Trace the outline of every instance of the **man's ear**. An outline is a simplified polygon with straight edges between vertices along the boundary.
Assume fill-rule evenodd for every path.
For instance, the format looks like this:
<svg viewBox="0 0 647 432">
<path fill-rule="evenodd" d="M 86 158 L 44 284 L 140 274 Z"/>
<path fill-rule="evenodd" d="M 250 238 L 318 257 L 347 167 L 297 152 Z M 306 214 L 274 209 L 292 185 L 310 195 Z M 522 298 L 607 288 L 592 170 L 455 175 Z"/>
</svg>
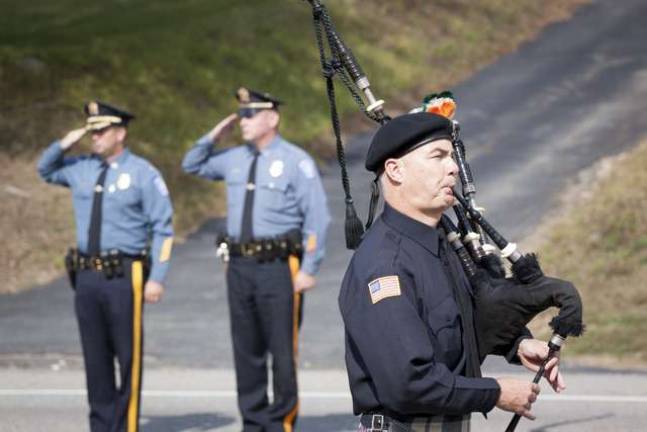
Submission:
<svg viewBox="0 0 647 432">
<path fill-rule="evenodd" d="M 401 184 L 403 180 L 404 172 L 404 167 L 401 159 L 389 158 L 384 163 L 384 174 L 389 181 L 397 184 Z"/>
<path fill-rule="evenodd" d="M 127 129 L 124 127 L 120 127 L 116 128 L 116 135 L 117 139 L 121 142 L 124 142 L 126 138 L 127 134 Z"/>
<path fill-rule="evenodd" d="M 279 124 L 280 120 L 280 116 L 278 112 L 274 110 L 268 110 L 267 113 L 268 119 L 267 117 L 268 123 L 272 128 L 277 128 Z"/>
</svg>

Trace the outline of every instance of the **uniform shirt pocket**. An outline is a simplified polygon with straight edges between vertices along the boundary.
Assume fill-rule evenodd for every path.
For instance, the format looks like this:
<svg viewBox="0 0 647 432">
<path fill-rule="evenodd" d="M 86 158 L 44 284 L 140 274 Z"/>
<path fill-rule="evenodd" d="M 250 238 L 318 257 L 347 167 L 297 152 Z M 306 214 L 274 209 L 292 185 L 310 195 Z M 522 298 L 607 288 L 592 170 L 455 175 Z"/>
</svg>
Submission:
<svg viewBox="0 0 647 432">
<path fill-rule="evenodd" d="M 131 183 L 125 188 L 121 187 L 117 184 L 113 184 L 107 185 L 105 191 L 106 197 L 104 203 L 105 205 L 116 209 L 125 208 L 131 208 L 140 207 L 141 203 L 141 189 L 135 184 Z"/>
<path fill-rule="evenodd" d="M 84 200 L 90 200 L 93 198 L 95 185 L 92 181 L 82 180 L 72 186 L 71 188 L 74 199 L 79 201 Z"/>
<path fill-rule="evenodd" d="M 290 191 L 288 179 L 284 176 L 279 178 L 262 179 L 258 184 L 258 199 L 271 210 L 280 210 L 286 207 L 286 204 L 289 200 Z"/>
<path fill-rule="evenodd" d="M 462 327 L 458 308 L 451 294 L 427 312 L 427 320 L 434 338 L 434 348 L 437 354 L 437 359 L 444 363 L 451 369 L 460 361 L 462 354 Z"/>
<path fill-rule="evenodd" d="M 246 189 L 246 179 L 244 174 L 241 169 L 237 168 L 232 168 L 227 174 L 225 180 L 227 187 L 228 199 L 230 202 L 230 206 L 232 201 L 235 202 L 238 200 L 242 200 L 244 197 Z M 240 205 L 242 206 L 242 202 Z"/>
</svg>

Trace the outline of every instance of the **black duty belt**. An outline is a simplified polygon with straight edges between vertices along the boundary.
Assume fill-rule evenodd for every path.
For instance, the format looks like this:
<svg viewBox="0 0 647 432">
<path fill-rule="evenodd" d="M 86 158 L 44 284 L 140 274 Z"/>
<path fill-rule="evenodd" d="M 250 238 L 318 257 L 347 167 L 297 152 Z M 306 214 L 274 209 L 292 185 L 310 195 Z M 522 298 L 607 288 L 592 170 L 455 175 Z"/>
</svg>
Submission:
<svg viewBox="0 0 647 432">
<path fill-rule="evenodd" d="M 379 414 L 362 414 L 360 418 L 360 424 L 367 430 L 373 432 L 373 431 L 378 432 L 388 432 L 391 424 L 391 420 L 389 417 Z"/>
<path fill-rule="evenodd" d="M 470 416 L 445 416 L 441 415 L 429 417 L 410 417 L 406 419 L 395 419 L 386 415 L 374 413 L 360 415 L 360 423 L 365 431 L 370 432 L 412 432 L 422 430 L 449 432 L 460 432 L 465 430 L 470 420 Z"/>
<path fill-rule="evenodd" d="M 216 245 L 218 249 L 218 254 L 226 263 L 230 257 L 242 257 L 253 258 L 261 262 L 287 259 L 291 255 L 301 256 L 303 253 L 302 239 L 300 231 L 295 230 L 276 237 L 255 239 L 249 242 L 242 243 L 233 241 L 230 237 L 224 236 L 219 236 L 216 241 Z"/>
<path fill-rule="evenodd" d="M 105 273 L 103 274 L 108 278 L 124 276 L 125 261 L 135 261 L 140 260 L 144 263 L 144 267 L 148 267 L 149 257 L 146 249 L 139 254 L 130 254 L 117 250 L 104 251 L 98 256 L 91 256 L 83 253 L 74 248 L 70 248 L 65 258 L 65 263 L 68 273 L 75 273 L 79 271 L 88 270 Z"/>
</svg>

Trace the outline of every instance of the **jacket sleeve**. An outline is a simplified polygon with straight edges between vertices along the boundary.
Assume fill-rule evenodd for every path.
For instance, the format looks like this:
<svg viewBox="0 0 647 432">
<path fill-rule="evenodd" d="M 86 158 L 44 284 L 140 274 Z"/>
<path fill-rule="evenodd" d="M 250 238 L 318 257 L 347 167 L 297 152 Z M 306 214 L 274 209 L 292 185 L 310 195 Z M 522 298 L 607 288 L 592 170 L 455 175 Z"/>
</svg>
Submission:
<svg viewBox="0 0 647 432">
<path fill-rule="evenodd" d="M 508 363 L 517 365 L 522 364 L 517 354 L 519 347 L 520 343 L 525 339 L 532 339 L 533 335 L 527 327 L 524 327 L 521 334 L 508 349 L 508 350 L 501 353 L 507 359 Z"/>
<path fill-rule="evenodd" d="M 348 336 L 357 347 L 370 376 L 380 401 L 387 409 L 406 415 L 426 413 L 456 415 L 478 412 L 486 413 L 494 407 L 499 396 L 500 389 L 496 380 L 489 378 L 470 378 L 454 375 L 446 365 L 437 361 L 431 340 L 428 327 L 419 315 L 419 305 L 416 297 L 414 280 L 408 273 L 387 262 L 380 261 L 382 270 L 374 271 L 370 277 L 361 277 L 359 271 L 351 269 L 345 278 L 342 294 L 345 298 L 340 304 Z M 389 289 L 392 294 L 375 302 L 381 290 Z M 379 290 L 374 283 L 379 280 L 385 283 Z"/>
<path fill-rule="evenodd" d="M 301 270 L 311 275 L 315 275 L 318 271 L 325 254 L 325 244 L 327 229 L 330 222 L 330 216 L 326 196 L 319 173 L 313 160 L 308 156 L 298 161 L 298 168 L 296 188 L 300 210 L 304 218 L 302 229 L 304 249 L 304 253 L 301 266 Z"/>
<path fill-rule="evenodd" d="M 163 282 L 168 270 L 171 254 L 174 233 L 172 223 L 173 210 L 168 190 L 164 181 L 161 175 L 156 169 L 150 166 L 143 183 L 143 209 L 148 218 L 151 231 L 151 271 L 148 279 L 161 283 Z"/>
<path fill-rule="evenodd" d="M 222 180 L 225 176 L 228 163 L 228 149 L 223 149 L 215 151 L 213 147 L 213 142 L 208 134 L 200 138 L 194 145 L 185 155 L 182 164 L 183 170 L 187 173 L 196 175 L 211 180 Z"/>
</svg>

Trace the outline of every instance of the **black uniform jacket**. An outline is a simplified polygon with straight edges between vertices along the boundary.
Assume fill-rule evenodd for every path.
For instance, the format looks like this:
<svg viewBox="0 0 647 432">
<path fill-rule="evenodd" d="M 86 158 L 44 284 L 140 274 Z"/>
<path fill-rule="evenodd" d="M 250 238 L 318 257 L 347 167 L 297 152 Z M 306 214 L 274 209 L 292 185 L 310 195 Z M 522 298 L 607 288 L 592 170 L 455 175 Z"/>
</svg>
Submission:
<svg viewBox="0 0 647 432">
<path fill-rule="evenodd" d="M 395 417 L 445 415 L 460 415 L 472 412 L 489 412 L 495 405 L 501 389 L 493 378 L 468 378 L 462 375 L 466 361 L 462 345 L 462 321 L 449 279 L 443 269 L 439 251 L 441 238 L 437 230 L 408 217 L 385 205 L 385 210 L 368 232 L 354 255 L 344 278 L 339 297 L 339 304 L 345 325 L 346 347 L 346 361 L 355 414 L 379 412 Z M 471 290 L 464 274 L 460 270 L 459 289 Z M 458 259 L 451 251 L 447 259 Z"/>
</svg>

